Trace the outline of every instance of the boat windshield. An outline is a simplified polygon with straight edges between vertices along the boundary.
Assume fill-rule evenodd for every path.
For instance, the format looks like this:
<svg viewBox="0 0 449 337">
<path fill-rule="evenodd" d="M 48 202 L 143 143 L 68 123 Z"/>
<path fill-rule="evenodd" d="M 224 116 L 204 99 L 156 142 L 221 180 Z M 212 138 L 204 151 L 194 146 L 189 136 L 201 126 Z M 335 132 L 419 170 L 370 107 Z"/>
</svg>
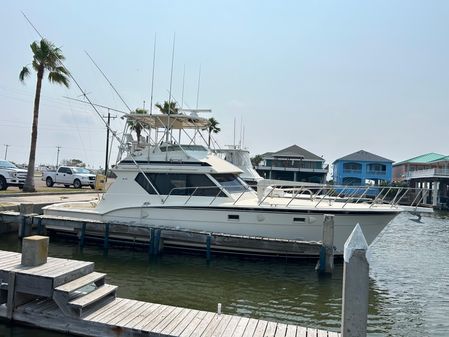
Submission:
<svg viewBox="0 0 449 337">
<path fill-rule="evenodd" d="M 181 151 L 207 151 L 206 148 L 200 145 L 172 145 L 166 146 L 162 145 L 160 148 L 161 153 L 162 152 Z"/>
<path fill-rule="evenodd" d="M 212 174 L 212 177 L 224 188 L 229 192 L 232 193 L 237 193 L 246 191 L 248 189 L 244 182 L 237 176 L 234 174 Z"/>
</svg>

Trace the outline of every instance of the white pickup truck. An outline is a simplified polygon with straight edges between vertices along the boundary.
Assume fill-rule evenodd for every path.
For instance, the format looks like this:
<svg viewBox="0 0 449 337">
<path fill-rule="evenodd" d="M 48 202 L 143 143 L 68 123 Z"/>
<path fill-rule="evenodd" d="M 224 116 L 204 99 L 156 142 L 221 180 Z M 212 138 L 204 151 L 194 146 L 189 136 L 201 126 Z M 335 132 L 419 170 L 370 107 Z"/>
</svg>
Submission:
<svg viewBox="0 0 449 337">
<path fill-rule="evenodd" d="M 27 174 L 27 170 L 19 169 L 12 163 L 8 161 L 4 160 L 0 160 L 0 190 L 6 190 L 10 186 L 16 186 L 22 189 L 25 182 Z"/>
<path fill-rule="evenodd" d="M 70 187 L 72 185 L 76 188 L 82 188 L 82 186 L 90 186 L 93 190 L 95 187 L 95 182 L 96 176 L 90 173 L 90 171 L 84 168 L 76 167 L 60 166 L 56 172 L 52 172 L 48 171 L 43 173 L 42 180 L 46 181 L 46 186 L 51 187 L 55 184 L 62 184 L 66 187 Z"/>
</svg>

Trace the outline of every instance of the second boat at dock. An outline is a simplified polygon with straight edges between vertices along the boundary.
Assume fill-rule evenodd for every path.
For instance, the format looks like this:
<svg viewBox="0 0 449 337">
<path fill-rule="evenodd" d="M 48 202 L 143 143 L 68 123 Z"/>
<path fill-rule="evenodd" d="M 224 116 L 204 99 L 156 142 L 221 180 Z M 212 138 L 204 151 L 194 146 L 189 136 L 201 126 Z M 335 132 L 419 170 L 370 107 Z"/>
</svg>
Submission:
<svg viewBox="0 0 449 337">
<path fill-rule="evenodd" d="M 336 188 L 317 186 L 282 187 L 272 186 L 257 192 L 247 185 L 239 176 L 242 170 L 214 154 L 205 146 L 196 144 L 195 140 L 203 138 L 200 131 L 208 128 L 209 120 L 196 115 L 176 114 L 127 114 L 127 119 L 142 126 L 148 135 L 135 142 L 129 134 L 125 134 L 117 164 L 112 170 L 117 176 L 116 180 L 98 201 L 61 203 L 44 208 L 44 215 L 58 216 L 148 227 L 160 226 L 220 233 L 311 241 L 321 241 L 324 214 L 333 214 L 335 221 L 334 242 L 337 254 L 342 253 L 344 243 L 356 224 L 360 223 L 369 245 L 397 214 L 405 210 L 399 204 L 406 192 L 399 190 L 387 191 L 394 196 L 387 204 L 382 194 L 368 202 L 362 190 L 355 198 L 354 188 L 341 194 Z M 181 136 L 189 140 L 181 144 Z"/>
</svg>

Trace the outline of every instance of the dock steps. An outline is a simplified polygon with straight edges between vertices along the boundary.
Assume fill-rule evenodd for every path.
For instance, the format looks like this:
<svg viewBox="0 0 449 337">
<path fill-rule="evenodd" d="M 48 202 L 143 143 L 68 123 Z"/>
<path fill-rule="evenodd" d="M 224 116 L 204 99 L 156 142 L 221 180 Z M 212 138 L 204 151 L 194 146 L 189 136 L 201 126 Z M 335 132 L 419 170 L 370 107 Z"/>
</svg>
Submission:
<svg viewBox="0 0 449 337">
<path fill-rule="evenodd" d="M 54 289 L 57 292 L 66 293 L 64 294 L 69 294 L 73 292 L 90 284 L 94 283 L 98 287 L 102 286 L 105 282 L 105 278 L 106 274 L 97 272 L 93 272 L 72 281 L 64 284 Z"/>
<path fill-rule="evenodd" d="M 117 286 L 113 285 L 106 284 L 94 290 L 83 296 L 77 298 L 68 302 L 68 306 L 72 308 L 78 316 L 81 316 L 83 310 L 94 304 L 99 302 L 101 300 L 108 299 L 110 298 L 115 299 L 116 295 Z"/>
</svg>

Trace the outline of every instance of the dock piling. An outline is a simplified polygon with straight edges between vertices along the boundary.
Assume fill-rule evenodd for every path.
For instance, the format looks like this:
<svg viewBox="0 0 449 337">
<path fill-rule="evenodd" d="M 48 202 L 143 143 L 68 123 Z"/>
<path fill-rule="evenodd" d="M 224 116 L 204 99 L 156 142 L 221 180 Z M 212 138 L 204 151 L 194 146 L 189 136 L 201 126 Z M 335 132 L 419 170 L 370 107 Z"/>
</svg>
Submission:
<svg viewBox="0 0 449 337">
<path fill-rule="evenodd" d="M 86 223 L 84 221 L 81 226 L 81 228 L 79 240 L 79 244 L 81 251 L 84 248 L 85 242 Z"/>
<path fill-rule="evenodd" d="M 109 223 L 105 223 L 104 236 L 104 254 L 106 255 L 108 254 L 109 244 L 109 233 L 110 225 Z"/>
<path fill-rule="evenodd" d="M 343 289 L 342 300 L 342 310 L 341 337 L 366 337 L 367 331 L 368 302 L 369 284 L 369 264 L 366 258 L 366 254 L 368 246 L 360 226 L 357 224 L 352 233 L 349 237 L 345 244 L 344 257 Z"/>
<path fill-rule="evenodd" d="M 206 238 L 206 258 L 208 262 L 210 261 L 211 257 L 211 245 L 212 237 L 211 233 L 209 233 Z"/>
<path fill-rule="evenodd" d="M 334 215 L 329 214 L 325 214 L 324 217 L 323 224 L 322 245 L 320 248 L 320 254 L 317 271 L 321 274 L 332 274 L 334 267 L 334 247 L 333 243 L 334 239 Z"/>
</svg>

